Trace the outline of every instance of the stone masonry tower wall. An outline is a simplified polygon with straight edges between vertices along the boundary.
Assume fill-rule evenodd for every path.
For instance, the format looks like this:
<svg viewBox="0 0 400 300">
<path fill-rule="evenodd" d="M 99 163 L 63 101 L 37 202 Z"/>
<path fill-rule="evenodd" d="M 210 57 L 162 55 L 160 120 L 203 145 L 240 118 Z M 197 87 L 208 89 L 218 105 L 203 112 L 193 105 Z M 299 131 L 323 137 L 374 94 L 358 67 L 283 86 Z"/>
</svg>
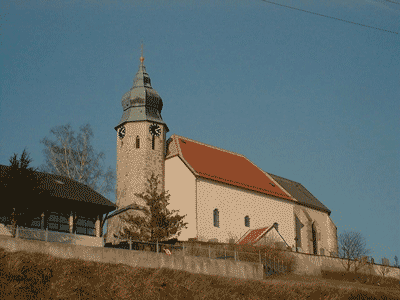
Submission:
<svg viewBox="0 0 400 300">
<path fill-rule="evenodd" d="M 160 126 L 161 130 L 160 136 L 155 136 L 154 151 L 152 148 L 152 136 L 149 131 L 149 128 L 152 123 L 148 122 L 133 122 L 125 124 L 126 134 L 123 139 L 117 138 L 117 184 L 116 191 L 117 207 L 123 207 L 135 203 L 139 205 L 145 205 L 145 200 L 135 196 L 135 193 L 140 193 L 145 191 L 147 186 L 147 180 L 151 175 L 152 172 L 158 176 L 162 184 L 161 188 L 164 188 L 165 166 L 165 161 L 164 157 L 165 149 L 165 141 L 166 131 L 164 126 Z M 136 147 L 137 139 L 139 142 L 139 148 Z"/>
</svg>

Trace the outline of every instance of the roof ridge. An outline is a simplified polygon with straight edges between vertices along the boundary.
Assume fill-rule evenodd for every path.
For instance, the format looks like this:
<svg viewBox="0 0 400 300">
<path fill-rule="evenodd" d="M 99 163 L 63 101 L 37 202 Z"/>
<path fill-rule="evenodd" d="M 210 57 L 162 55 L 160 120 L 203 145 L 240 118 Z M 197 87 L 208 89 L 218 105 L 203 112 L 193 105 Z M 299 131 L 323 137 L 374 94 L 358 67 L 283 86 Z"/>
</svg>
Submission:
<svg viewBox="0 0 400 300">
<path fill-rule="evenodd" d="M 264 171 L 264 172 L 269 174 L 270 175 L 278 177 L 282 179 L 284 179 L 298 184 L 302 184 L 301 183 L 287 178 L 273 174 L 269 172 Z"/>
<path fill-rule="evenodd" d="M 240 184 L 244 185 L 248 187 L 254 188 L 265 191 L 279 195 L 283 195 L 280 193 L 279 193 L 266 189 L 252 185 L 251 185 L 244 183 L 232 180 L 225 180 L 227 181 L 238 184 Z M 225 179 L 220 177 L 219 176 L 207 174 L 203 172 L 202 172 L 198 174 L 200 174 L 207 175 L 211 177 L 221 179 Z M 278 196 L 273 196 L 275 197 L 280 197 Z M 270 195 L 272 196 L 274 195 Z"/>
<path fill-rule="evenodd" d="M 205 146 L 228 153 L 242 157 L 247 158 L 244 155 L 239 153 L 228 150 L 221 148 L 208 144 L 191 139 L 186 137 L 175 134 L 174 134 L 169 138 L 172 138 L 174 136 L 178 138 L 182 138 L 189 141 Z"/>
</svg>

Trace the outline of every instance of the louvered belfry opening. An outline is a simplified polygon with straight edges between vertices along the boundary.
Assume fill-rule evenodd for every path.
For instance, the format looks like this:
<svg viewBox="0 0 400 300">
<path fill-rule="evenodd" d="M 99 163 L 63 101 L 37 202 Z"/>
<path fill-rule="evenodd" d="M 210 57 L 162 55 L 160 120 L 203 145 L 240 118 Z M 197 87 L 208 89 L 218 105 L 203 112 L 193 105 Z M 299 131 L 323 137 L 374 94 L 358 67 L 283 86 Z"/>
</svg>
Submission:
<svg viewBox="0 0 400 300">
<path fill-rule="evenodd" d="M 136 148 L 139 149 L 140 147 L 140 139 L 138 135 L 136 138 Z"/>
</svg>

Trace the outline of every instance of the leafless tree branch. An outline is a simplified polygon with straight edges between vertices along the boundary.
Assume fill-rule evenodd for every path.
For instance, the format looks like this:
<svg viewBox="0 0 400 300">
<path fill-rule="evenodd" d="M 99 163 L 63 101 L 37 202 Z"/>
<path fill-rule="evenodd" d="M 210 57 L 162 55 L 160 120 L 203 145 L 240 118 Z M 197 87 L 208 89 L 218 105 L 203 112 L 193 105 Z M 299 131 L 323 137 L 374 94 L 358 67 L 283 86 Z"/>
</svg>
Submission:
<svg viewBox="0 0 400 300">
<path fill-rule="evenodd" d="M 96 153 L 91 144 L 91 139 L 94 135 L 89 123 L 80 127 L 80 133 L 76 136 L 70 124 L 53 127 L 50 131 L 50 134 L 55 137 L 55 141 L 46 137 L 41 140 L 41 143 L 45 145 L 43 152 L 45 156 L 45 163 L 41 166 L 40 171 L 65 176 L 79 182 L 87 185 L 104 196 L 109 195 L 114 189 L 116 174 L 110 167 L 104 173 L 102 163 L 106 157 L 103 152 Z"/>
</svg>

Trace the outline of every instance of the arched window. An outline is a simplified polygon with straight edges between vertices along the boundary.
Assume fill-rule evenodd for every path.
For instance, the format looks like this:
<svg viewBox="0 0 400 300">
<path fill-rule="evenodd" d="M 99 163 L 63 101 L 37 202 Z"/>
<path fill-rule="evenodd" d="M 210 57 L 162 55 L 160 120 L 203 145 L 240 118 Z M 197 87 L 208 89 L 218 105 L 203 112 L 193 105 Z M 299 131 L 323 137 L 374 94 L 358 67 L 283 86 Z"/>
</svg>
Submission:
<svg viewBox="0 0 400 300">
<path fill-rule="evenodd" d="M 296 248 L 302 248 L 301 231 L 301 230 L 304 226 L 301 222 L 299 218 L 295 214 L 295 222 L 296 238 L 295 237 L 296 243 Z"/>
<path fill-rule="evenodd" d="M 312 225 L 312 234 L 313 250 L 313 254 L 317 255 L 318 254 L 317 249 L 317 232 L 316 227 L 314 222 Z"/>
<path fill-rule="evenodd" d="M 250 227 L 250 220 L 249 216 L 245 216 L 245 225 L 246 227 Z"/>
<path fill-rule="evenodd" d="M 214 221 L 214 227 L 219 227 L 219 213 L 218 209 L 214 209 L 213 213 Z"/>
<path fill-rule="evenodd" d="M 136 148 L 140 148 L 140 140 L 138 135 L 136 138 Z"/>
</svg>

